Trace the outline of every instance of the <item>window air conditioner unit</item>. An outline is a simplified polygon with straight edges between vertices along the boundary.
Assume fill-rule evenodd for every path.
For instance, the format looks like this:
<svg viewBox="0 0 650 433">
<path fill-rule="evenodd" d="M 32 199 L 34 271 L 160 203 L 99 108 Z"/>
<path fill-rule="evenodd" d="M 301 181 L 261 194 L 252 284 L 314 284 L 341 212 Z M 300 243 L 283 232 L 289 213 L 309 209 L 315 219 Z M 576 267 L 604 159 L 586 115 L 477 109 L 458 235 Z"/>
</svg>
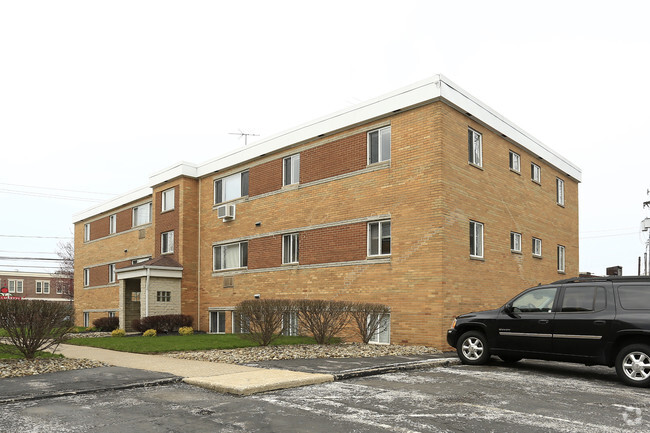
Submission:
<svg viewBox="0 0 650 433">
<path fill-rule="evenodd" d="M 218 206 L 217 209 L 218 218 L 222 218 L 224 221 L 231 220 L 235 218 L 235 205 L 221 205 L 223 206 Z"/>
</svg>

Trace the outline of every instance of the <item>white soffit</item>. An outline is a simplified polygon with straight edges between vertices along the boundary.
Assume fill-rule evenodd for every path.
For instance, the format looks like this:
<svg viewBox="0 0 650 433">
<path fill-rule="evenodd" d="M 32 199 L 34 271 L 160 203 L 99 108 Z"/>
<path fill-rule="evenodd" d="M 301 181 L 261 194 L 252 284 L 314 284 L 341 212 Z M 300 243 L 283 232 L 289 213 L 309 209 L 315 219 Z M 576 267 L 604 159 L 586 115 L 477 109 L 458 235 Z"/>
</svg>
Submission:
<svg viewBox="0 0 650 433">
<path fill-rule="evenodd" d="M 147 186 L 131 191 L 130 192 L 98 205 L 76 214 L 73 216 L 74 218 L 73 222 L 79 222 L 91 217 L 120 207 L 132 202 L 152 196 L 152 188 Z"/>
</svg>

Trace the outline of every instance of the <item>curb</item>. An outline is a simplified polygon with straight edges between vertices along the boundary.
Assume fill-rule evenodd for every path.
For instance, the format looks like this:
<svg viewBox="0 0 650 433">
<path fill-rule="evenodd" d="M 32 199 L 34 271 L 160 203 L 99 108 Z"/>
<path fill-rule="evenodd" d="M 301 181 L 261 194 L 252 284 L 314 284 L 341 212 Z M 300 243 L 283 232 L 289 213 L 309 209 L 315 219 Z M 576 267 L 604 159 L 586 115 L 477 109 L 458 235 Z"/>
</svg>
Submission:
<svg viewBox="0 0 650 433">
<path fill-rule="evenodd" d="M 452 365 L 458 365 L 462 362 L 457 358 L 439 358 L 437 359 L 390 364 L 371 368 L 368 368 L 346 370 L 339 373 L 333 374 L 335 382 L 336 381 L 376 375 L 424 368 L 437 367 L 446 367 Z"/>
<path fill-rule="evenodd" d="M 14 397 L 15 398 L 0 399 L 0 404 L 12 403 L 30 401 L 60 397 L 66 396 L 79 395 L 109 391 L 113 391 L 129 389 L 150 387 L 164 385 L 172 384 L 180 382 L 183 378 L 175 376 L 171 378 L 167 378 L 135 383 L 104 387 L 100 387 L 91 389 L 71 391 L 64 391 L 45 394 Z"/>
</svg>

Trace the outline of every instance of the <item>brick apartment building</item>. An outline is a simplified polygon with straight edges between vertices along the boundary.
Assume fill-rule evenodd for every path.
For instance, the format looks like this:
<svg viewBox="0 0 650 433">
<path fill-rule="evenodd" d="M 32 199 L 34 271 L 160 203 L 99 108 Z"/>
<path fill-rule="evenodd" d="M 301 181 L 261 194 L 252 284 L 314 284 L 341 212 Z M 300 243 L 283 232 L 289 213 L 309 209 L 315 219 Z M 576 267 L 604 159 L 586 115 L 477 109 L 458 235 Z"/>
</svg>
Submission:
<svg viewBox="0 0 650 433">
<path fill-rule="evenodd" d="M 194 315 L 196 328 L 214 333 L 239 332 L 231 311 L 238 302 L 255 297 L 331 299 L 385 303 L 391 308 L 390 328 L 376 339 L 380 342 L 445 346 L 445 333 L 453 317 L 462 312 L 498 306 L 524 288 L 578 274 L 578 186 L 582 173 L 577 167 L 439 74 L 429 79 L 303 125 L 199 165 L 180 163 L 151 176 L 149 185 L 75 216 L 75 289 L 78 320 L 88 323 L 98 316 L 119 314 L 121 326 L 129 328 L 132 318 L 173 312 Z"/>
<path fill-rule="evenodd" d="M 68 301 L 72 300 L 72 279 L 61 277 L 55 274 L 36 272 L 0 271 L 0 296 L 5 296 L 16 298 L 36 300 Z"/>
</svg>

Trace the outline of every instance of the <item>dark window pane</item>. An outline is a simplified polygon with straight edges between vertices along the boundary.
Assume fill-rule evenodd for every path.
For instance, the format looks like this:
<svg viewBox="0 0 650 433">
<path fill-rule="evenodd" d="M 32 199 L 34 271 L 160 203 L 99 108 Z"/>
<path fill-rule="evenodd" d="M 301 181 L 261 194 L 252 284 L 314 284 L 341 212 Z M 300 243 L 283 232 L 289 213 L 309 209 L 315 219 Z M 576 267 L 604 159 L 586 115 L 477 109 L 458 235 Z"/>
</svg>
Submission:
<svg viewBox="0 0 650 433">
<path fill-rule="evenodd" d="M 375 255 L 379 254 L 378 248 L 379 246 L 379 223 L 373 223 L 369 225 L 370 233 L 370 255 Z"/>
<path fill-rule="evenodd" d="M 561 312 L 580 312 L 593 311 L 594 307 L 595 293 L 596 291 L 594 287 L 566 287 Z"/>
<path fill-rule="evenodd" d="M 217 312 L 218 316 L 218 328 L 217 332 L 221 332 L 221 333 L 225 332 L 226 326 L 226 313 L 223 311 L 219 311 L 221 312 Z"/>
<path fill-rule="evenodd" d="M 214 269 L 216 270 L 220 270 L 221 268 L 221 247 L 217 246 L 218 247 L 214 247 L 213 251 L 214 265 Z"/>
<path fill-rule="evenodd" d="M 242 242 L 240 245 L 240 261 L 241 267 L 247 267 L 248 265 L 247 259 L 248 257 L 248 242 Z"/>
<path fill-rule="evenodd" d="M 596 297 L 594 305 L 594 311 L 600 311 L 606 308 L 607 303 L 606 300 L 606 295 L 605 290 L 603 287 L 600 287 L 596 288 Z"/>
<path fill-rule="evenodd" d="M 215 183 L 215 203 L 219 203 L 223 202 L 222 181 L 218 179 Z"/>
<path fill-rule="evenodd" d="M 622 308 L 630 310 L 650 310 L 650 286 L 622 286 L 618 288 L 619 298 Z"/>
<path fill-rule="evenodd" d="M 369 134 L 369 139 L 370 163 L 375 163 L 379 161 L 379 135 L 378 131 L 374 131 Z"/>
<path fill-rule="evenodd" d="M 249 193 L 249 173 L 250 172 L 246 171 L 241 174 L 241 196 L 247 196 Z"/>
<path fill-rule="evenodd" d="M 291 174 L 291 158 L 286 158 L 283 160 L 284 166 L 284 185 L 289 185 L 292 183 Z"/>
<path fill-rule="evenodd" d="M 391 128 L 387 128 L 381 131 L 381 160 L 386 161 L 390 159 L 391 155 Z"/>
<path fill-rule="evenodd" d="M 471 164 L 472 163 L 474 162 L 473 157 L 474 152 L 473 151 L 473 132 L 472 130 L 468 130 L 468 160 Z"/>
</svg>

